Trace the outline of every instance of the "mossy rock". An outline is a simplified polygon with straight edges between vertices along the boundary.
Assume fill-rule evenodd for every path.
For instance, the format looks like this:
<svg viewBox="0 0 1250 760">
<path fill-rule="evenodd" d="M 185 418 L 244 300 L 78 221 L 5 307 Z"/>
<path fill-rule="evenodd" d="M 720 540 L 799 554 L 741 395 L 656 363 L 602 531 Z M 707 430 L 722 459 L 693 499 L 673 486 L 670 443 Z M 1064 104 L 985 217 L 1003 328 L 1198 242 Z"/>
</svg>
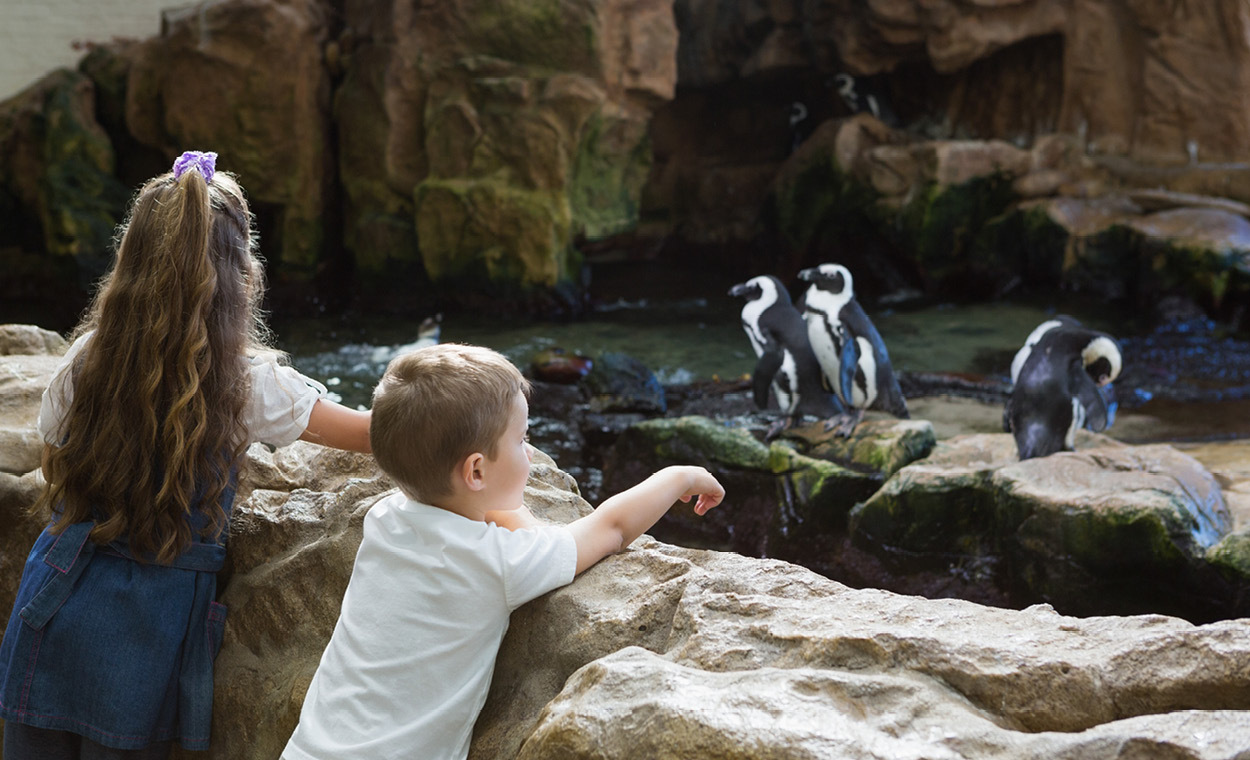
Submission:
<svg viewBox="0 0 1250 760">
<path fill-rule="evenodd" d="M 746 429 L 700 416 L 648 420 L 632 425 L 621 434 L 605 465 L 605 493 L 620 491 L 663 467 L 676 464 L 700 464 L 717 476 L 726 490 L 725 504 L 702 518 L 694 515 L 689 505 L 675 505 L 656 532 L 684 544 L 787 559 L 811 548 L 811 542 L 844 532 L 846 515 L 853 504 L 871 494 L 879 484 L 879 477 L 801 454 L 788 442 L 761 443 Z"/>
<path fill-rule="evenodd" d="M 418 185 L 414 192 L 415 223 L 421 254 L 427 273 L 434 282 L 463 279 L 477 282 L 482 290 L 488 285 L 522 290 L 537 287 L 549 288 L 571 279 L 578 263 L 570 247 L 571 220 L 567 201 L 561 193 L 524 190 L 493 179 L 430 179 Z"/>
<path fill-rule="evenodd" d="M 1037 596 L 1080 614 L 1108 608 L 1105 603 L 1092 604 L 1094 596 L 1112 600 L 1113 611 L 1121 613 L 1151 611 L 1183 614 L 1197 596 L 1206 597 L 1206 553 L 1231 529 L 1232 521 L 1215 478 L 1190 457 L 1164 444 L 1061 453 L 1005 467 L 995 473 L 992 484 L 999 507 L 998 518 L 1004 552 L 1016 575 L 1015 580 Z"/>
<path fill-rule="evenodd" d="M 1206 553 L 1206 560 L 1224 574 L 1227 579 L 1250 591 L 1250 531 L 1243 531 L 1226 536 Z"/>
<path fill-rule="evenodd" d="M 1007 249 L 997 248 L 990 250 L 976 243 L 986 225 L 1007 211 L 1015 196 L 1012 190 L 1012 177 L 1001 171 L 953 185 L 943 186 L 937 183 L 929 183 L 916 189 L 907 203 L 900 209 L 892 227 L 894 236 L 902 249 L 912 251 L 916 263 L 932 288 L 943 291 L 976 288 L 984 282 L 1004 282 L 1019 271 L 1018 258 Z"/>
<path fill-rule="evenodd" d="M 599 65 L 599 43 L 593 6 L 549 0 L 499 0 L 473 4 L 472 11 L 464 15 L 465 22 L 464 39 L 466 48 L 482 54 L 546 70 L 596 73 Z"/>
<path fill-rule="evenodd" d="M 1003 434 L 983 434 L 959 437 L 936 444 L 929 456 L 901 468 L 869 499 L 854 509 L 851 515 L 850 530 L 854 541 L 887 557 L 901 553 L 914 557 L 923 564 L 923 555 L 931 555 L 933 564 L 943 565 L 951 555 L 981 556 L 995 549 L 998 529 L 994 496 L 989 484 L 996 469 L 1018 461 L 1015 446 L 1010 436 Z"/>
<path fill-rule="evenodd" d="M 344 196 L 344 243 L 353 256 L 356 271 L 364 278 L 393 278 L 395 264 L 420 265 L 420 252 L 417 246 L 412 193 L 393 187 L 386 160 L 392 125 L 381 94 L 386 91 L 386 78 L 391 52 L 383 46 L 369 45 L 355 51 L 342 83 L 336 89 L 333 110 L 338 127 L 339 176 Z"/>
<path fill-rule="evenodd" d="M 805 444 L 802 450 L 810 456 L 839 463 L 861 471 L 878 473 L 886 479 L 901 468 L 930 454 L 937 442 L 932 424 L 925 420 L 900 420 L 892 418 L 870 419 L 865 418 L 850 435 L 844 437 L 833 431 L 825 431 L 823 422 L 784 432 L 783 437 L 798 439 Z"/>
<path fill-rule="evenodd" d="M 598 240 L 635 228 L 639 222 L 641 193 L 651 167 L 651 147 L 646 124 L 640 120 L 612 117 L 599 110 L 585 124 L 573 161 L 567 192 L 573 216 L 574 231 L 589 240 Z"/>
<path fill-rule="evenodd" d="M 832 150 L 816 152 L 808 164 L 795 171 L 775 189 L 772 198 L 772 209 L 779 232 L 795 250 L 804 250 L 819 239 L 826 229 L 835 228 L 843 232 L 875 229 L 886 222 L 887 216 L 878 206 L 879 194 L 840 166 Z"/>
<path fill-rule="evenodd" d="M 95 119 L 94 88 L 90 79 L 74 71 L 63 69 L 50 74 L 0 106 L 0 143 L 10 145 L 10 156 L 23 155 L 34 159 L 35 166 L 26 166 L 21 173 L 7 163 L 12 159 L 0 156 L 0 244 L 22 246 L 28 239 L 7 239 L 13 234 L 31 228 L 31 220 L 37 220 L 43 250 L 52 257 L 66 257 L 75 260 L 81 285 L 88 285 L 105 271 L 111 259 L 113 235 L 129 197 L 129 190 L 113 176 L 115 158 L 110 141 Z"/>
</svg>

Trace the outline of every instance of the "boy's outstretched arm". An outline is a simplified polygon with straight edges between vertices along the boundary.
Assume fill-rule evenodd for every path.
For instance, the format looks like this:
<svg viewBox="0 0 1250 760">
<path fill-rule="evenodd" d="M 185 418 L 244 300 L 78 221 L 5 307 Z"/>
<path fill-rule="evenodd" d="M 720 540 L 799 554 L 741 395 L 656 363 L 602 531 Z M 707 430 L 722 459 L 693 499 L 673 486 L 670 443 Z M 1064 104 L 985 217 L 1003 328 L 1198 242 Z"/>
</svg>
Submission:
<svg viewBox="0 0 1250 760">
<path fill-rule="evenodd" d="M 698 495 L 694 511 L 701 516 L 724 499 L 724 489 L 714 477 L 701 466 L 676 466 L 663 469 L 637 485 L 604 501 L 594 512 L 568 525 L 577 545 L 577 574 L 581 573 L 607 555 L 620 551 L 653 525 L 678 500 L 685 502 Z"/>
</svg>

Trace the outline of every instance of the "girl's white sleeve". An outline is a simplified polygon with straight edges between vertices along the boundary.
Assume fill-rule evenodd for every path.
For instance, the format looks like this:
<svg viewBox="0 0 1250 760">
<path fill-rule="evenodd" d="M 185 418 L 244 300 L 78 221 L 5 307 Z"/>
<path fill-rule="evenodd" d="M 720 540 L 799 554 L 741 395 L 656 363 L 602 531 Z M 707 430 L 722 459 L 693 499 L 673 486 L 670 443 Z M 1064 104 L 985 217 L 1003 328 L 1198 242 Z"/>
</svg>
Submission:
<svg viewBox="0 0 1250 760">
<path fill-rule="evenodd" d="M 72 366 L 75 359 L 84 347 L 94 331 L 81 335 L 71 346 L 54 372 L 48 386 L 43 392 L 38 420 L 38 428 L 45 441 L 50 445 L 59 446 L 64 436 L 59 430 L 73 400 Z"/>
<path fill-rule="evenodd" d="M 244 414 L 244 422 L 247 429 L 249 442 L 262 442 L 278 447 L 290 445 L 305 432 L 314 404 L 327 393 L 325 386 L 288 366 L 283 366 L 268 358 L 256 357 L 251 360 L 249 368 L 251 389 L 251 397 Z"/>
</svg>

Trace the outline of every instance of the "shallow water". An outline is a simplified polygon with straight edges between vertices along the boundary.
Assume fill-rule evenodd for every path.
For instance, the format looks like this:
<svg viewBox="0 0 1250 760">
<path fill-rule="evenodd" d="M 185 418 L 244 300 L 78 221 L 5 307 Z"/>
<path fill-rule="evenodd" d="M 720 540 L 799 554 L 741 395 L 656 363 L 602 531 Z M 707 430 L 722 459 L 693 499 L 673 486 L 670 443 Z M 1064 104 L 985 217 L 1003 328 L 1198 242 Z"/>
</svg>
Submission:
<svg viewBox="0 0 1250 760">
<path fill-rule="evenodd" d="M 701 380 L 737 378 L 751 373 L 756 360 L 740 324 L 740 301 L 726 296 L 714 295 L 664 301 L 619 299 L 597 307 L 586 319 L 570 322 L 503 322 L 483 315 L 447 316 L 442 325 L 441 341 L 481 344 L 499 350 L 524 371 L 538 352 L 554 347 L 591 357 L 610 351 L 627 353 L 647 365 L 664 385 L 679 385 Z M 892 310 L 871 315 L 887 345 L 894 367 L 904 372 L 963 373 L 1007 377 L 1012 357 L 1032 330 L 1056 311 L 1043 305 L 1003 304 L 943 305 L 911 310 Z M 419 320 L 399 320 L 374 317 L 336 317 L 277 325 L 280 345 L 291 354 L 294 366 L 329 385 L 349 405 L 367 405 L 371 389 L 392 356 L 415 338 Z M 1092 326 L 1106 326 L 1070 308 Z"/>
</svg>

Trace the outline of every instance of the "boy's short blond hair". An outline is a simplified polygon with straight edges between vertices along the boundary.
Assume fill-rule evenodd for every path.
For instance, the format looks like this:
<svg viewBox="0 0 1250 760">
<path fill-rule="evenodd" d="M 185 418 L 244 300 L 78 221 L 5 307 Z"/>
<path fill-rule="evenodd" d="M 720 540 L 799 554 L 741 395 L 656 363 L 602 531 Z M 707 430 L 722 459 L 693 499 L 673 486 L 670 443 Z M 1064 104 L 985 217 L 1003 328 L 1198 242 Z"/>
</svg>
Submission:
<svg viewBox="0 0 1250 760">
<path fill-rule="evenodd" d="M 377 462 L 408 497 L 429 503 L 452 494 L 452 473 L 472 453 L 481 453 L 494 460 L 497 443 L 506 430 L 517 394 L 529 395 L 530 384 L 506 357 L 488 348 L 457 344 L 438 344 L 398 356 L 391 361 L 373 393 L 370 441 Z"/>
</svg>

